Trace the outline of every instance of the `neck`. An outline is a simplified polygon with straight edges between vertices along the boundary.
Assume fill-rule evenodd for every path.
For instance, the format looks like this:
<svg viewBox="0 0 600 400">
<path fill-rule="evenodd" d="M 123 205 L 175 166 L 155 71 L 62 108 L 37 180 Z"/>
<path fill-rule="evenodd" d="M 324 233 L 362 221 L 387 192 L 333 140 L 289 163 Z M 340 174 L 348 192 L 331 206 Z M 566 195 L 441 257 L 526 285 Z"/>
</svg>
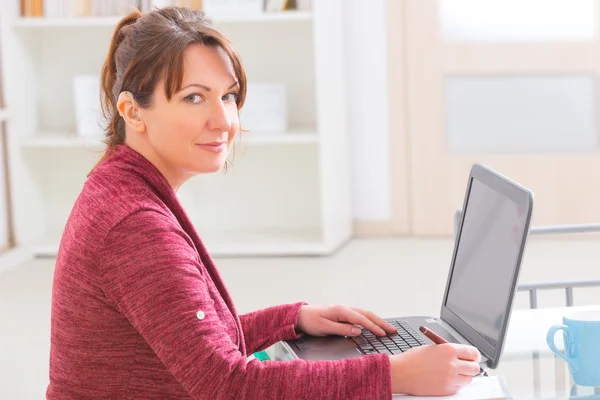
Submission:
<svg viewBox="0 0 600 400">
<path fill-rule="evenodd" d="M 140 154 L 156 167 L 176 193 L 188 178 L 185 174 L 170 167 L 166 161 L 159 156 L 144 138 L 140 138 L 135 135 L 126 135 L 125 144 Z"/>
</svg>

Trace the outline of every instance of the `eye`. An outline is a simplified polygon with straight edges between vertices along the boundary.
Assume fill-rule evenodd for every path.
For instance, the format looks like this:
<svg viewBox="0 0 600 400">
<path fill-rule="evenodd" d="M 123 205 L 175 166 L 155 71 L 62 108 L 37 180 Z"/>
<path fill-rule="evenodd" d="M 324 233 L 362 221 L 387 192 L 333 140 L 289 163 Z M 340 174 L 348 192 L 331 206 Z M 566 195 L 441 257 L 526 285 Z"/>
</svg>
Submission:
<svg viewBox="0 0 600 400">
<path fill-rule="evenodd" d="M 224 96 L 223 95 L 223 100 L 228 101 L 235 102 L 237 98 L 237 94 L 236 92 L 233 92 L 229 93 Z"/>
<path fill-rule="evenodd" d="M 202 96 L 199 94 L 190 94 L 184 98 L 184 101 L 191 104 L 197 104 L 201 102 L 202 100 Z"/>
</svg>

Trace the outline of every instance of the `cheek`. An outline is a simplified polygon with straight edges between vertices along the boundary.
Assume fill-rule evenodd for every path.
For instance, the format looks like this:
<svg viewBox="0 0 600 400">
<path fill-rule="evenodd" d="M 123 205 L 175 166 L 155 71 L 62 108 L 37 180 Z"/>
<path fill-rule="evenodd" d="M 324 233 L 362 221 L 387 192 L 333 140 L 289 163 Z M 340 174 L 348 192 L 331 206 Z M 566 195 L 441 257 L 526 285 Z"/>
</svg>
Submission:
<svg viewBox="0 0 600 400">
<path fill-rule="evenodd" d="M 230 143 L 234 140 L 236 136 L 240 134 L 240 128 L 241 130 L 238 112 L 237 108 L 236 108 L 230 113 L 231 128 L 229 132 L 229 138 L 228 138 Z"/>
<path fill-rule="evenodd" d="M 206 120 L 201 110 L 186 110 L 185 109 L 172 113 L 169 117 L 172 135 L 184 141 L 188 144 L 195 141 L 202 132 L 206 122 Z"/>
<path fill-rule="evenodd" d="M 192 143 L 195 142 L 204 125 L 204 118 L 198 111 L 194 112 L 189 108 L 183 106 L 181 107 L 171 107 L 160 115 L 155 122 L 156 124 L 155 135 L 165 149 L 175 149 L 179 151 L 184 150 L 183 148 L 189 148 Z"/>
</svg>

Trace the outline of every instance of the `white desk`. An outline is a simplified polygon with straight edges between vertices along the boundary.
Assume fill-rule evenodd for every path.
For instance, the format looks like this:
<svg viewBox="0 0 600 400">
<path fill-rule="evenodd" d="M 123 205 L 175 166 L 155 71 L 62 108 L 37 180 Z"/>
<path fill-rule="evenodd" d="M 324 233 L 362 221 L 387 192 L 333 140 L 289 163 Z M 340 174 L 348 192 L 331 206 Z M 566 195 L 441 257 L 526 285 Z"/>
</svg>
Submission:
<svg viewBox="0 0 600 400">
<path fill-rule="evenodd" d="M 600 310 L 599 306 L 552 308 L 529 310 L 515 310 L 512 314 L 502 357 L 498 369 L 489 371 L 490 375 L 504 375 L 514 399 L 553 399 L 574 399 L 600 400 L 600 388 L 589 388 L 576 386 L 573 382 L 565 362 L 553 354 L 548 347 L 546 340 L 548 330 L 552 325 L 561 324 L 563 316 L 579 311 Z M 557 334 L 554 341 L 559 349 L 563 349 L 563 334 Z"/>
<path fill-rule="evenodd" d="M 600 305 L 595 306 L 554 308 L 528 310 L 516 310 L 512 313 L 505 343 L 503 355 L 507 357 L 517 356 L 534 352 L 538 352 L 544 354 L 552 354 L 546 343 L 546 334 L 551 326 L 557 324 L 562 324 L 562 317 L 571 313 L 579 311 L 589 311 L 591 310 L 600 311 Z M 563 349 L 563 339 L 561 334 L 557 334 L 555 341 L 559 349 Z"/>
</svg>

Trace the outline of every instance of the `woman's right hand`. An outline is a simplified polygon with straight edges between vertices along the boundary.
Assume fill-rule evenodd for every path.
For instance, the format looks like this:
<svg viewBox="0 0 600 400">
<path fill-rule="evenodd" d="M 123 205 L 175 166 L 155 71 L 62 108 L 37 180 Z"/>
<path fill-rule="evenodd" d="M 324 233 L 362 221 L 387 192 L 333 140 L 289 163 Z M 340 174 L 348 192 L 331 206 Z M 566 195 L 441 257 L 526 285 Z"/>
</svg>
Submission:
<svg viewBox="0 0 600 400">
<path fill-rule="evenodd" d="M 461 387 L 470 383 L 473 377 L 479 373 L 480 369 L 479 363 L 481 356 L 478 350 L 471 346 L 455 344 L 443 344 L 439 345 L 430 345 L 417 347 L 399 355 L 390 356 L 392 383 L 392 393 L 397 394 L 406 394 L 418 396 L 443 396 L 455 394 Z"/>
</svg>

